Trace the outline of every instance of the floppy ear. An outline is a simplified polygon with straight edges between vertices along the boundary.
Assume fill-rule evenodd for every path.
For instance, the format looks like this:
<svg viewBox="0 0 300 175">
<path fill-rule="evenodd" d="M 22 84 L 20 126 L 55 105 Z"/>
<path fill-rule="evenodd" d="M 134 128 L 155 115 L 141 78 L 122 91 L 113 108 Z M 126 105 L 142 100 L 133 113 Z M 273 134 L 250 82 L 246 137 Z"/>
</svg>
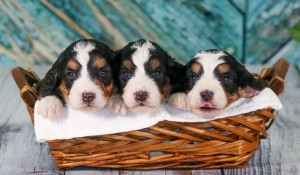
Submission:
<svg viewBox="0 0 300 175">
<path fill-rule="evenodd" d="M 170 79 L 170 83 L 173 85 L 175 85 L 179 83 L 180 83 L 180 81 L 183 77 L 182 78 L 184 66 L 176 61 L 173 59 L 175 58 L 173 58 L 168 55 L 167 54 L 169 67 L 168 72 L 168 74 Z"/>
<path fill-rule="evenodd" d="M 264 89 L 264 87 L 263 83 L 258 80 L 260 79 L 255 78 L 251 73 L 247 71 L 245 67 L 243 65 L 239 64 L 235 69 L 237 74 L 239 83 L 241 87 L 239 90 L 239 94 L 243 97 L 247 98 L 252 97 L 258 93 L 260 91 Z"/>
<path fill-rule="evenodd" d="M 62 53 L 58 58 L 56 62 L 54 63 L 52 67 L 47 73 L 45 77 L 41 82 L 40 86 L 39 87 L 39 96 L 42 97 L 48 96 L 51 95 L 55 95 L 59 97 L 61 96 L 58 88 L 61 80 L 60 76 L 62 64 L 62 61 L 64 53 Z"/>
<path fill-rule="evenodd" d="M 169 67 L 167 71 L 168 71 L 168 75 L 170 79 L 170 82 L 172 86 L 172 88 L 170 93 L 172 94 L 174 93 L 183 91 L 183 87 L 182 87 L 184 75 L 184 65 L 181 64 L 174 60 L 175 59 L 171 57 L 167 54 L 168 59 L 168 63 Z"/>
<path fill-rule="evenodd" d="M 112 58 L 113 58 L 111 62 L 111 66 L 113 78 L 114 84 L 117 89 L 117 92 L 120 93 L 121 93 L 121 87 L 119 79 L 120 64 L 122 53 L 123 50 L 116 50 L 118 51 L 114 51 L 114 54 Z"/>
<path fill-rule="evenodd" d="M 227 63 L 229 63 L 232 69 L 236 72 L 238 80 L 238 82 L 241 88 L 239 90 L 239 94 L 243 97 L 247 98 L 252 97 L 258 93 L 260 91 L 264 89 L 264 87 L 263 83 L 256 78 L 246 69 L 244 65 L 240 64 L 234 57 L 229 54 L 230 53 L 225 52 L 226 54 L 227 55 L 223 58 L 225 59 Z"/>
</svg>

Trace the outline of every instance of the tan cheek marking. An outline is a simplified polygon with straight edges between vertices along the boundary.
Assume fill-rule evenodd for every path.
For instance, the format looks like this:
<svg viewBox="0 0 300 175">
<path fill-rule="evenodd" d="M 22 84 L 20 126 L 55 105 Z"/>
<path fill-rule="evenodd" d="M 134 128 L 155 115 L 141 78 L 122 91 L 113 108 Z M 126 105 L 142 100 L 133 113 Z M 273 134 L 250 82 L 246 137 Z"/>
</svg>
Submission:
<svg viewBox="0 0 300 175">
<path fill-rule="evenodd" d="M 131 70 L 133 66 L 131 61 L 130 60 L 126 60 L 123 62 L 123 66 L 129 70 Z"/>
<path fill-rule="evenodd" d="M 228 102 L 226 106 L 228 106 L 239 99 L 240 97 L 240 96 L 239 92 L 238 92 L 231 94 L 227 93 L 224 87 L 223 87 L 225 94 L 226 92 L 227 102 Z M 221 74 L 224 74 L 230 72 L 231 70 L 230 66 L 228 64 L 224 63 L 219 65 L 218 64 L 217 70 L 218 68 L 218 72 Z"/>
<path fill-rule="evenodd" d="M 111 96 L 113 89 L 113 82 L 112 82 L 109 84 L 105 86 L 103 83 L 98 80 L 96 80 L 96 83 L 101 89 L 104 93 L 105 98 L 107 98 L 107 99 Z"/>
<path fill-rule="evenodd" d="M 66 84 L 62 82 L 59 87 L 59 88 L 64 96 L 66 98 L 67 98 L 70 92 L 70 88 L 69 90 L 65 85 Z"/>
<path fill-rule="evenodd" d="M 68 67 L 74 71 L 78 70 L 79 66 L 79 64 L 74 60 L 70 60 L 67 65 Z"/>
<path fill-rule="evenodd" d="M 202 65 L 199 63 L 193 63 L 191 67 L 193 73 L 197 74 L 201 74 L 200 73 L 202 70 Z"/>
<path fill-rule="evenodd" d="M 168 81 L 166 85 L 160 89 L 161 97 L 161 103 L 165 103 L 165 101 L 167 97 L 167 96 L 169 93 L 171 89 L 171 85 L 169 81 L 169 78 Z"/>
<path fill-rule="evenodd" d="M 98 58 L 93 62 L 93 66 L 99 69 L 103 68 L 103 66 L 104 68 L 106 64 L 106 60 L 103 58 Z"/>
<path fill-rule="evenodd" d="M 224 63 L 225 64 L 221 64 L 218 66 L 218 70 L 220 74 L 222 74 L 230 72 L 231 70 L 230 66 L 228 64 Z"/>
<path fill-rule="evenodd" d="M 228 106 L 239 99 L 241 97 L 239 93 L 239 91 L 235 93 L 231 94 L 227 93 L 224 88 L 225 94 L 226 92 L 227 102 L 228 102 L 226 106 L 227 107 Z"/>
<path fill-rule="evenodd" d="M 150 66 L 152 69 L 153 70 L 157 69 L 160 65 L 160 61 L 157 59 L 152 59 L 150 62 Z"/>
</svg>

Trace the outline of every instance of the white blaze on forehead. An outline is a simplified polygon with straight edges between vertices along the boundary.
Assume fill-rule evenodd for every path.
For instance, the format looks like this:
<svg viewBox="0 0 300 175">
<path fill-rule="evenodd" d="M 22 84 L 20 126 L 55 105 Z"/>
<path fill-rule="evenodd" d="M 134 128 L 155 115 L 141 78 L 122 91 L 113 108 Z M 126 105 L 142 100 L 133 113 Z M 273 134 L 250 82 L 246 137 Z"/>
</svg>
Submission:
<svg viewBox="0 0 300 175">
<path fill-rule="evenodd" d="M 94 48 L 95 50 L 95 48 L 94 44 L 86 42 L 79 42 L 74 46 L 74 50 L 77 54 L 76 57 L 77 61 L 82 65 L 80 66 L 86 66 L 88 63 L 90 58 L 89 56 L 89 52 L 93 50 Z"/>
<path fill-rule="evenodd" d="M 67 100 L 68 105 L 70 105 L 75 109 L 85 110 L 90 111 L 96 111 L 103 108 L 106 105 L 107 101 L 105 100 L 104 93 L 96 84 L 91 78 L 87 66 L 90 60 L 90 57 L 89 52 L 90 52 L 95 49 L 95 45 L 91 43 L 87 42 L 78 42 L 74 47 L 73 49 L 76 53 L 76 60 L 80 63 L 81 67 L 80 73 L 78 74 L 78 78 L 74 81 L 72 86 L 70 90 L 70 94 Z M 82 94 L 87 92 L 95 94 L 95 98 L 92 103 L 92 107 L 88 108 L 86 106 L 82 99 Z"/>
<path fill-rule="evenodd" d="M 151 42 L 150 43 L 147 39 L 146 42 L 141 45 L 139 45 L 137 41 L 135 44 L 131 47 L 136 49 L 132 56 L 132 60 L 138 70 L 139 73 L 145 73 L 144 66 L 144 65 L 149 59 L 151 55 L 150 54 L 150 50 L 153 50 L 154 48 L 154 47 Z M 136 73 L 137 75 L 137 72 Z"/>
<path fill-rule="evenodd" d="M 198 53 L 193 57 L 196 58 L 197 58 L 197 62 L 199 62 L 201 64 L 204 71 L 204 74 L 208 74 L 210 72 L 214 72 L 215 68 L 220 64 L 224 63 L 225 61 L 222 59 L 218 59 L 222 56 L 225 56 L 224 52 L 221 51 L 217 53 L 202 52 Z"/>
</svg>

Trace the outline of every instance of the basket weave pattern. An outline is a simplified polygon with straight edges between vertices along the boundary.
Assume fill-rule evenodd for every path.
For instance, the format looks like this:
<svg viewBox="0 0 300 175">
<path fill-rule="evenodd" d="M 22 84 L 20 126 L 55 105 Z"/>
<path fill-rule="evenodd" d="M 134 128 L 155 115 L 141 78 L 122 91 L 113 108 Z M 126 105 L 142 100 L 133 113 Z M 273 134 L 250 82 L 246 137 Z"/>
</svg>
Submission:
<svg viewBox="0 0 300 175">
<path fill-rule="evenodd" d="M 162 121 L 155 125 L 141 130 L 98 136 L 93 136 L 63 140 L 57 140 L 49 141 L 50 151 L 54 158 L 55 162 L 59 168 L 70 168 L 80 166 L 131 169 L 136 169 L 145 170 L 165 168 L 180 168 L 184 169 L 197 168 L 238 168 L 245 167 L 248 161 L 253 155 L 254 151 L 259 147 L 260 139 L 265 138 L 268 136 L 266 131 L 272 124 L 275 119 L 272 108 L 267 108 L 248 113 L 207 122 L 189 123 Z M 35 87 L 40 80 L 34 72 L 19 68 L 15 68 L 12 73 L 21 91 L 21 95 L 27 106 L 30 115 L 33 122 L 33 113 L 34 103 L 37 99 Z M 279 95 L 284 92 L 284 80 L 289 64 L 283 58 L 271 68 L 264 68 L 259 76 L 273 91 Z"/>
</svg>

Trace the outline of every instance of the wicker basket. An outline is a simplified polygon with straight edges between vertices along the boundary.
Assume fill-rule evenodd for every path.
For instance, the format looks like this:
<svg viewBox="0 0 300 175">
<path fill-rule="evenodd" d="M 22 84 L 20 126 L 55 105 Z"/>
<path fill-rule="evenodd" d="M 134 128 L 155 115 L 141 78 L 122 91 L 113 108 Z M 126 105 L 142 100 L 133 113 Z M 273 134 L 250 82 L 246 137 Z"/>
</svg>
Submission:
<svg viewBox="0 0 300 175">
<path fill-rule="evenodd" d="M 275 119 L 273 109 L 267 108 L 248 113 L 207 122 L 201 123 L 187 123 L 164 121 L 148 128 L 134 131 L 98 136 L 93 136 L 63 140 L 54 140 L 49 142 L 50 149 L 56 163 L 59 168 L 70 168 L 78 166 L 145 170 L 165 168 L 178 168 L 182 169 L 201 168 L 240 168 L 245 167 L 248 161 L 253 155 L 254 151 L 259 147 L 261 138 L 267 138 L 267 134 L 266 130 L 270 127 Z M 32 121 L 34 124 L 33 110 L 37 97 L 36 85 L 41 81 L 32 70 L 25 70 L 18 67 L 12 70 L 12 74 L 20 90 L 21 96 L 26 105 Z M 280 59 L 272 68 L 264 68 L 258 76 L 278 95 L 282 94 L 284 90 L 284 79 L 288 69 L 289 65 L 284 59 Z"/>
</svg>

